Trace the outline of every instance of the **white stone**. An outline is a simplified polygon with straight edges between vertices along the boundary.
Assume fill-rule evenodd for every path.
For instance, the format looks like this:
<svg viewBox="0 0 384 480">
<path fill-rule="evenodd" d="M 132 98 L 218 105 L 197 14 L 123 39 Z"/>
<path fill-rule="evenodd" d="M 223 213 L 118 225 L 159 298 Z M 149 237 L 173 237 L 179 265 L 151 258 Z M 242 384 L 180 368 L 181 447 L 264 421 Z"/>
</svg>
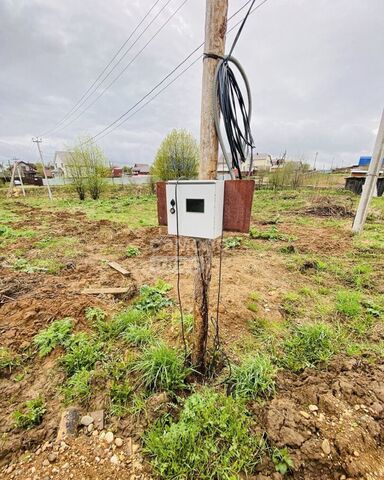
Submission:
<svg viewBox="0 0 384 480">
<path fill-rule="evenodd" d="M 321 447 L 325 455 L 329 455 L 331 452 L 331 448 L 330 443 L 328 439 L 324 439 L 321 445 Z"/>
<path fill-rule="evenodd" d="M 319 406 L 315 405 L 312 404 L 308 406 L 308 408 L 311 412 L 315 412 L 318 411 L 318 407 Z"/>
<path fill-rule="evenodd" d="M 307 412 L 303 411 L 300 411 L 300 413 L 304 418 L 309 419 L 310 417 L 310 416 Z"/>
<path fill-rule="evenodd" d="M 119 459 L 117 455 L 113 455 L 110 459 L 110 462 L 115 465 L 118 465 L 119 463 Z"/>
<path fill-rule="evenodd" d="M 115 440 L 115 444 L 117 447 L 121 447 L 123 444 L 123 440 L 119 437 L 118 436 Z"/>
<path fill-rule="evenodd" d="M 88 426 L 94 422 L 94 418 L 89 415 L 84 415 L 81 419 L 80 421 L 81 425 Z"/>
<path fill-rule="evenodd" d="M 111 444 L 112 443 L 114 439 L 114 435 L 113 432 L 109 431 L 105 434 L 105 441 L 109 444 Z"/>
</svg>

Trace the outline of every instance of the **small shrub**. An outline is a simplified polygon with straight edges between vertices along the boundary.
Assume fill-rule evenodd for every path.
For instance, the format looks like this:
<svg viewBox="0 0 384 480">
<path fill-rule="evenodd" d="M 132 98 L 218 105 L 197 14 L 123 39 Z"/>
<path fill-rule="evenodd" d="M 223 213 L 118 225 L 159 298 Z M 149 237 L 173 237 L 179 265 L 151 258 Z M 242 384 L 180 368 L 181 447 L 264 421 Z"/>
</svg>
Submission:
<svg viewBox="0 0 384 480">
<path fill-rule="evenodd" d="M 60 363 L 65 369 L 68 375 L 70 376 L 81 370 L 92 370 L 97 361 L 100 361 L 104 359 L 104 355 L 101 349 L 102 345 L 85 333 L 81 332 L 74 335 L 70 338 L 67 347 L 67 353 L 60 359 Z"/>
<path fill-rule="evenodd" d="M 337 337 L 333 329 L 328 325 L 321 323 L 310 325 L 303 325 L 296 327 L 291 337 L 285 341 L 283 347 L 285 354 L 283 361 L 284 366 L 294 371 L 299 371 L 307 367 L 315 367 L 318 363 L 328 361 L 335 352 L 337 345 Z"/>
<path fill-rule="evenodd" d="M 153 391 L 160 390 L 173 391 L 181 389 L 185 387 L 185 381 L 186 377 L 190 372 L 184 365 L 184 361 L 183 356 L 167 345 L 161 343 L 146 348 L 143 352 L 141 356 L 134 364 L 131 368 L 131 371 L 138 373 L 140 382 L 148 389 Z"/>
<path fill-rule="evenodd" d="M 257 438 L 251 430 L 252 426 L 252 421 L 243 403 L 230 397 L 208 390 L 191 395 L 186 401 L 177 421 L 171 420 L 158 421 L 147 433 L 145 439 L 145 450 L 150 455 L 152 464 L 155 470 L 163 479 L 206 480 L 216 479 L 225 480 L 232 480 L 240 478 L 240 474 L 252 474 L 256 465 L 260 462 L 265 446 L 263 441 Z"/>
<path fill-rule="evenodd" d="M 152 287 L 147 285 L 143 285 L 140 290 L 140 295 L 138 299 L 135 303 L 135 308 L 142 311 L 154 313 L 162 309 L 172 305 L 173 302 L 165 295 L 172 287 L 168 284 L 160 280 Z"/>
<path fill-rule="evenodd" d="M 132 246 L 128 246 L 125 251 L 125 256 L 129 258 L 139 256 L 141 252 L 139 247 L 130 245 Z"/>
<path fill-rule="evenodd" d="M 268 355 L 258 354 L 244 360 L 240 365 L 233 368 L 233 373 L 231 378 L 229 381 L 231 385 L 233 394 L 237 397 L 250 398 L 263 397 L 267 397 L 273 394 L 275 389 L 275 383 L 274 379 L 276 374 L 276 369 L 273 365 Z"/>
<path fill-rule="evenodd" d="M 65 345 L 68 340 L 70 334 L 73 326 L 72 318 L 65 318 L 61 320 L 57 320 L 53 322 L 45 329 L 40 331 L 34 338 L 34 343 L 37 347 L 39 351 L 39 355 L 43 357 L 47 355 L 57 346 L 61 345 Z"/>
<path fill-rule="evenodd" d="M 13 368 L 19 365 L 19 360 L 18 356 L 7 348 L 5 347 L 0 347 L 0 371 L 5 370 L 9 370 L 7 371 L 11 372 Z"/>
<path fill-rule="evenodd" d="M 351 291 L 339 291 L 337 294 L 336 304 L 336 308 L 337 312 L 341 314 L 351 318 L 355 318 L 362 313 L 361 296 L 359 292 Z"/>
<path fill-rule="evenodd" d="M 82 368 L 74 373 L 66 382 L 62 390 L 64 397 L 65 403 L 69 403 L 76 399 L 81 402 L 85 402 L 90 399 L 91 391 L 91 384 L 92 372 L 84 368 Z"/>
<path fill-rule="evenodd" d="M 224 238 L 223 245 L 224 243 L 224 248 L 229 249 L 235 249 L 241 246 L 241 237 L 229 237 L 225 239 Z"/>
<path fill-rule="evenodd" d="M 288 452 L 287 448 L 273 448 L 272 453 L 272 461 L 275 467 L 276 471 L 283 475 L 284 475 L 293 468 L 294 464 Z"/>
<path fill-rule="evenodd" d="M 122 335 L 122 338 L 132 345 L 137 346 L 141 346 L 146 345 L 152 342 L 155 337 L 154 333 L 150 327 L 145 325 L 139 325 L 133 324 L 128 326 Z"/>
<path fill-rule="evenodd" d="M 39 397 L 26 401 L 23 405 L 21 410 L 17 410 L 13 412 L 12 417 L 15 423 L 15 426 L 18 428 L 28 429 L 40 424 L 44 415 L 46 411 L 46 406 L 45 402 L 43 398 L 39 396 Z"/>
</svg>

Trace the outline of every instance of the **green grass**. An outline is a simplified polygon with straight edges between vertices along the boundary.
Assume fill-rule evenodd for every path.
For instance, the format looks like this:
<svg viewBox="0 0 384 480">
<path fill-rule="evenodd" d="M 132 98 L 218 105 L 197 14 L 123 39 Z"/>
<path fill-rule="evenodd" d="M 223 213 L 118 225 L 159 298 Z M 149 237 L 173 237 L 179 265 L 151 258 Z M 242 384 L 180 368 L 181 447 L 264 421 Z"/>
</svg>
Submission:
<svg viewBox="0 0 384 480">
<path fill-rule="evenodd" d="M 271 456 L 272 461 L 275 467 L 275 470 L 282 475 L 284 475 L 293 469 L 294 465 L 293 461 L 289 454 L 287 447 L 280 449 L 276 447 L 272 449 Z"/>
<path fill-rule="evenodd" d="M 236 397 L 249 398 L 267 397 L 273 394 L 275 390 L 275 378 L 277 370 L 272 363 L 270 357 L 264 354 L 255 354 L 247 358 L 239 365 L 233 367 L 233 372 L 229 382 L 231 386 L 231 391 Z"/>
<path fill-rule="evenodd" d="M 57 346 L 61 345 L 65 345 L 71 333 L 73 326 L 73 320 L 69 318 L 65 318 L 61 320 L 57 320 L 53 322 L 45 329 L 40 331 L 34 338 L 33 342 L 37 346 L 40 356 L 43 357 L 49 354 Z"/>
<path fill-rule="evenodd" d="M 264 442 L 258 438 L 252 430 L 252 420 L 242 401 L 206 389 L 201 392 L 193 394 L 186 400 L 177 420 L 167 419 L 158 422 L 152 426 L 145 436 L 145 451 L 150 456 L 152 466 L 162 479 L 169 480 L 177 478 L 187 480 L 211 480 L 215 479 L 226 480 L 233 480 L 253 474 L 256 465 L 260 462 L 265 448 Z"/>
<path fill-rule="evenodd" d="M 109 322 L 104 320 L 99 320 L 94 323 L 95 326 L 98 331 L 100 336 L 105 339 L 110 339 L 125 335 L 123 334 L 134 325 L 139 325 L 144 326 L 148 321 L 148 316 L 146 312 L 142 310 L 135 308 L 128 308 L 116 314 Z"/>
<path fill-rule="evenodd" d="M 109 394 L 110 400 L 110 411 L 113 416 L 120 417 L 124 416 L 130 412 L 130 406 L 134 391 L 133 387 L 128 380 L 121 382 L 114 381 L 111 385 Z"/>
<path fill-rule="evenodd" d="M 255 313 L 257 313 L 259 309 L 259 303 L 261 298 L 260 297 L 259 293 L 255 292 L 251 292 L 249 295 L 249 300 L 247 304 L 247 308 L 251 311 Z"/>
<path fill-rule="evenodd" d="M 72 376 L 77 372 L 84 369 L 89 371 L 92 370 L 97 362 L 102 362 L 105 358 L 105 354 L 102 350 L 102 345 L 99 341 L 83 332 L 72 334 L 66 346 L 66 354 L 60 358 L 59 362 L 61 366 L 63 366 L 68 376 Z"/>
<path fill-rule="evenodd" d="M 85 368 L 82 368 L 78 370 L 67 380 L 62 388 L 62 392 L 64 397 L 64 403 L 69 404 L 75 400 L 84 403 L 88 401 L 91 396 L 91 381 L 93 373 Z"/>
<path fill-rule="evenodd" d="M 338 342 L 337 334 L 333 328 L 326 324 L 320 323 L 301 325 L 293 329 L 291 336 L 286 339 L 283 345 L 284 357 L 281 359 L 283 366 L 296 372 L 300 371 L 307 367 L 315 367 L 320 363 L 329 361 L 339 347 Z"/>
<path fill-rule="evenodd" d="M 134 346 L 141 347 L 149 344 L 153 342 L 155 338 L 155 335 L 153 331 L 150 326 L 145 325 L 141 325 L 131 324 L 125 330 L 122 335 L 122 338 L 128 343 Z"/>
<path fill-rule="evenodd" d="M 186 387 L 186 377 L 191 371 L 184 366 L 184 361 L 183 357 L 180 353 L 163 343 L 159 343 L 148 347 L 144 349 L 140 357 L 136 360 L 130 370 L 137 374 L 139 383 L 147 389 L 151 391 L 161 391 L 163 390 L 173 392 L 180 390 Z"/>
<path fill-rule="evenodd" d="M 0 372 L 3 371 L 8 371 L 9 373 L 16 367 L 20 364 L 20 360 L 18 355 L 9 349 L 5 347 L 0 347 Z"/>
<path fill-rule="evenodd" d="M 46 411 L 46 405 L 43 397 L 39 397 L 26 401 L 22 406 L 21 410 L 17 410 L 12 413 L 12 417 L 15 423 L 15 427 L 25 429 L 29 429 L 40 424 Z"/>
<path fill-rule="evenodd" d="M 60 272 L 64 266 L 64 265 L 56 259 L 52 258 L 33 259 L 31 260 L 24 258 L 17 258 L 12 265 L 15 270 L 20 271 L 24 273 L 29 273 L 44 272 L 52 274 L 56 274 Z"/>
<path fill-rule="evenodd" d="M 282 233 L 278 230 L 276 226 L 272 226 L 267 230 L 260 230 L 254 227 L 251 227 L 250 232 L 249 234 L 251 239 L 259 239 L 273 241 L 291 241 L 294 239 L 290 236 Z"/>
<path fill-rule="evenodd" d="M 8 245 L 17 239 L 22 238 L 30 238 L 35 237 L 36 233 L 30 230 L 19 229 L 15 229 L 9 226 L 5 225 L 0 225 L 0 247 L 4 247 Z"/>
<path fill-rule="evenodd" d="M 129 258 L 139 256 L 141 252 L 140 248 L 136 246 L 131 245 L 127 247 L 125 251 L 125 256 Z"/>
<path fill-rule="evenodd" d="M 348 291 L 346 290 L 337 292 L 336 301 L 336 311 L 341 314 L 345 316 L 351 318 L 355 318 L 362 314 L 363 309 L 361 303 L 362 298 L 360 293 L 356 291 Z"/>
</svg>

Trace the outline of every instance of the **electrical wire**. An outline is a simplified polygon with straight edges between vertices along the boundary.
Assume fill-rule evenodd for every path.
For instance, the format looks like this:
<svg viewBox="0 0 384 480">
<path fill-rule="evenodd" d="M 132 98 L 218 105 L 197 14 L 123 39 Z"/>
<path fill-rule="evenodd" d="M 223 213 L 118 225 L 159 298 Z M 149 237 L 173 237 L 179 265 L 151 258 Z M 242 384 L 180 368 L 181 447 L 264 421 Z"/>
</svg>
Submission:
<svg viewBox="0 0 384 480">
<path fill-rule="evenodd" d="M 82 101 L 87 95 L 92 90 L 96 90 L 103 82 L 107 77 L 104 77 L 98 85 L 96 85 L 101 78 L 121 52 L 139 28 L 149 16 L 160 0 L 156 0 L 151 7 L 146 13 L 128 37 L 123 43 L 97 77 L 84 93 L 70 110 L 65 114 L 63 118 L 56 123 L 52 129 L 46 131 L 40 136 L 44 136 L 49 134 L 56 130 L 57 127 L 63 123 L 77 110 L 76 107 L 80 105 Z M 113 68 L 114 70 L 130 50 L 133 45 L 132 45 L 120 58 Z M 150 27 L 150 23 L 143 31 L 138 38 L 140 38 L 146 31 Z M 108 75 L 113 71 L 112 69 Z"/>
<path fill-rule="evenodd" d="M 175 202 L 176 224 L 176 247 L 177 269 L 177 289 L 178 301 L 180 317 L 182 338 L 184 349 L 184 363 L 187 364 L 188 355 L 188 351 L 185 333 L 184 317 L 183 310 L 181 295 L 180 286 L 180 246 L 179 223 L 178 196 L 178 186 L 180 178 L 176 180 L 175 189 Z"/>
<path fill-rule="evenodd" d="M 161 86 L 199 50 L 203 47 L 204 43 L 204 41 L 193 50 L 161 80 L 132 106 L 115 120 L 91 137 L 89 141 L 93 141 L 99 138 L 103 138 L 113 132 L 117 128 L 124 124 L 127 120 L 137 113 L 134 113 L 128 117 L 127 116 L 139 105 Z M 229 17 L 228 22 L 232 19 L 250 3 L 254 3 L 254 0 L 248 0 L 246 3 Z M 253 14 L 253 13 L 270 0 L 264 0 L 250 10 L 249 15 Z M 243 23 L 244 19 L 242 19 L 231 27 L 227 32 L 227 35 L 234 30 L 239 25 Z M 170 85 L 193 65 L 199 60 L 197 58 L 190 66 L 185 69 L 183 73 L 167 84 Z M 166 86 L 155 94 L 153 98 L 146 103 L 146 105 L 150 103 L 161 93 L 168 87 Z M 142 107 L 140 107 L 137 111 L 141 111 Z"/>
<path fill-rule="evenodd" d="M 152 42 L 160 33 L 165 27 L 189 0 L 184 0 L 178 7 L 166 20 L 156 31 L 145 44 L 137 53 L 128 63 L 96 97 L 83 109 L 79 113 L 76 117 L 60 127 L 58 130 L 60 131 L 68 127 L 74 123 L 87 111 L 105 94 L 116 81 L 118 81 L 125 72 L 132 64 Z M 150 23 L 147 28 L 150 26 L 157 17 L 172 0 L 168 0 L 158 14 Z M 136 43 L 140 37 L 133 43 L 131 47 Z M 85 103 L 87 99 L 83 101 L 83 105 Z M 80 104 L 78 108 L 80 108 Z"/>
</svg>

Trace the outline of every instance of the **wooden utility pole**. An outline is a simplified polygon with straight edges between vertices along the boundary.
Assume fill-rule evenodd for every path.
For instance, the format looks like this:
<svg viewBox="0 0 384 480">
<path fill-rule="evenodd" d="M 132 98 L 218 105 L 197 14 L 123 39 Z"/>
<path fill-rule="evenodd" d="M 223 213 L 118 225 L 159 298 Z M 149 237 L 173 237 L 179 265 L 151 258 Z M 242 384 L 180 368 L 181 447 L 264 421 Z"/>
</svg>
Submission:
<svg viewBox="0 0 384 480">
<path fill-rule="evenodd" d="M 212 241 L 205 239 L 196 239 L 197 259 L 197 270 L 195 278 L 194 305 L 194 337 L 192 355 L 192 362 L 195 369 L 201 373 L 205 373 L 209 317 L 209 289 L 211 278 L 212 252 Z M 213 114 L 213 106 L 216 101 L 213 94 L 213 83 L 218 60 L 204 56 L 203 63 L 202 94 L 200 134 L 200 157 L 199 180 L 216 180 L 218 159 L 218 141 Z M 227 23 L 228 0 L 206 0 L 205 37 L 204 53 L 213 54 L 223 56 L 225 52 L 225 42 Z"/>
<path fill-rule="evenodd" d="M 49 199 L 52 201 L 53 198 L 52 195 L 48 179 L 46 172 L 45 165 L 43 158 L 42 153 L 40 146 L 40 144 L 42 141 L 42 139 L 37 137 L 35 138 L 33 138 L 32 141 L 37 144 L 39 154 L 41 162 L 43 167 L 43 171 L 45 179 L 48 192 Z"/>
<path fill-rule="evenodd" d="M 360 200 L 352 228 L 353 233 L 360 233 L 363 229 L 367 216 L 369 204 L 377 186 L 377 181 L 382 163 L 384 152 L 384 110 L 383 110 L 381 119 L 372 157 L 365 180 Z"/>
</svg>

